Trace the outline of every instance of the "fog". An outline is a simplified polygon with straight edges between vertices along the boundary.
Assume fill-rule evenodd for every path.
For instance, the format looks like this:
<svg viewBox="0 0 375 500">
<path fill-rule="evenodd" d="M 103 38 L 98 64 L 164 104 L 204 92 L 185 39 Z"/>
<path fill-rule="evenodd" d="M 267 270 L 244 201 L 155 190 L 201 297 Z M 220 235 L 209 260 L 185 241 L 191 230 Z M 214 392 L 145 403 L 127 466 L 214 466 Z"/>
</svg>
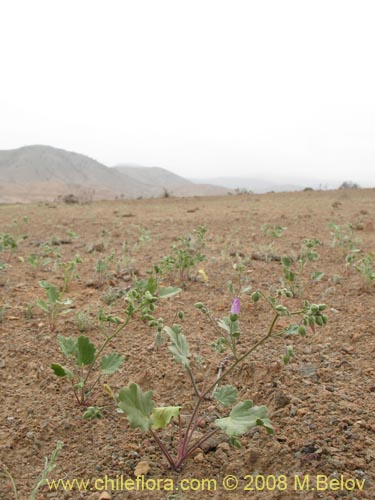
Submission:
<svg viewBox="0 0 375 500">
<path fill-rule="evenodd" d="M 375 185 L 375 71 L 372 52 L 375 46 L 374 3 L 370 1 L 240 1 L 113 0 L 103 1 L 88 0 L 56 2 L 45 0 L 1 2 L 0 150 L 31 144 L 46 144 L 86 154 L 109 166 L 125 162 L 148 166 L 159 165 L 191 179 L 224 176 L 242 176 L 285 179 L 317 179 L 325 183 L 350 179 L 363 185 Z"/>
</svg>

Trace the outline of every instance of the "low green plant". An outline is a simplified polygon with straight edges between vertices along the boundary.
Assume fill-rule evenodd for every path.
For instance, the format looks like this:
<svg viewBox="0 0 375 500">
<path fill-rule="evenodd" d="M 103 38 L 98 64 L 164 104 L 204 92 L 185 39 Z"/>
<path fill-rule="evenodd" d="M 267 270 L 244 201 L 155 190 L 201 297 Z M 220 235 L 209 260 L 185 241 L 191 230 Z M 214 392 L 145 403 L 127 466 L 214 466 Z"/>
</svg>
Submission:
<svg viewBox="0 0 375 500">
<path fill-rule="evenodd" d="M 57 377 L 65 377 L 71 384 L 75 398 L 79 405 L 88 406 L 89 402 L 93 397 L 95 388 L 102 377 L 111 375 L 117 371 L 126 359 L 118 353 L 114 352 L 101 356 L 108 343 L 110 338 L 106 339 L 98 350 L 87 336 L 82 335 L 77 338 L 70 337 L 58 336 L 58 343 L 61 351 L 74 368 L 70 369 L 63 365 L 54 362 L 51 367 Z M 99 374 L 94 371 L 97 365 L 99 369 Z M 94 408 L 90 411 L 100 411 Z M 83 416 L 92 416 L 86 414 Z"/>
<path fill-rule="evenodd" d="M 115 256 L 115 251 L 109 255 L 98 260 L 95 265 L 95 270 L 97 277 L 98 286 L 101 287 L 113 276 L 113 271 L 111 271 L 111 266 L 114 260 Z"/>
<path fill-rule="evenodd" d="M 347 265 L 350 265 L 354 263 L 360 250 L 358 246 L 361 242 L 359 238 L 354 236 L 354 230 L 352 225 L 348 224 L 344 226 L 337 225 L 337 224 L 332 223 L 328 225 L 330 230 L 332 240 L 330 245 L 334 248 L 339 247 L 342 251 Z"/>
<path fill-rule="evenodd" d="M 236 252 L 233 257 L 236 257 L 236 262 L 232 263 L 232 269 L 236 275 L 236 279 L 234 281 L 230 280 L 227 283 L 228 290 L 232 297 L 240 297 L 240 295 L 250 292 L 252 288 L 248 281 L 249 266 L 249 262 L 243 257 Z"/>
<path fill-rule="evenodd" d="M 47 484 L 47 480 L 50 474 L 56 466 L 55 463 L 57 459 L 59 453 L 63 446 L 62 442 L 58 441 L 55 449 L 52 453 L 50 458 L 45 457 L 44 467 L 34 486 L 32 491 L 29 497 L 29 500 L 36 500 L 39 498 L 38 493 L 41 487 Z M 13 490 L 14 500 L 19 500 L 19 498 L 16 484 L 14 479 L 6 465 L 0 462 L 0 470 L 3 474 L 9 481 L 12 489 Z"/>
<path fill-rule="evenodd" d="M 155 267 L 155 271 L 160 274 L 166 272 L 178 273 L 180 283 L 184 284 L 191 279 L 191 274 L 192 270 L 197 264 L 206 261 L 206 256 L 201 252 L 205 246 L 205 240 L 207 229 L 205 226 L 198 226 L 190 235 L 177 238 L 177 242 L 171 246 L 172 254 L 164 257 Z"/>
<path fill-rule="evenodd" d="M 71 309 L 69 307 L 73 302 L 69 299 L 63 297 L 63 293 L 59 291 L 56 287 L 47 281 L 42 280 L 37 283 L 45 290 L 46 295 L 46 299 L 37 299 L 36 305 L 46 313 L 48 317 L 49 327 L 51 332 L 55 331 L 57 324 L 57 320 L 60 315 L 64 315 L 70 312 Z"/>
<path fill-rule="evenodd" d="M 222 355 L 219 372 L 215 375 L 211 371 L 206 369 L 206 377 L 203 382 L 198 382 L 194 372 L 193 358 L 187 337 L 183 333 L 181 325 L 175 324 L 171 327 L 165 326 L 164 331 L 169 339 L 169 349 L 175 362 L 182 366 L 189 376 L 194 394 L 189 415 L 180 405 L 164 406 L 156 407 L 152 390 L 144 392 L 138 384 L 132 383 L 122 389 L 117 396 L 118 411 L 125 414 L 131 427 L 140 429 L 144 433 L 149 433 L 153 438 L 172 469 L 179 470 L 190 456 L 206 441 L 218 432 L 224 432 L 229 438 L 231 444 L 236 447 L 241 447 L 239 437 L 255 426 L 262 426 L 272 435 L 273 429 L 266 406 L 255 406 L 251 400 L 238 401 L 238 392 L 235 386 L 229 383 L 230 377 L 235 378 L 235 369 L 257 349 L 273 337 L 284 337 L 289 339 L 294 335 L 305 336 L 308 325 L 314 330 L 317 325 L 324 325 L 328 319 L 323 313 L 325 305 L 315 305 L 305 301 L 300 310 L 292 312 L 280 301 L 290 296 L 290 292 L 282 289 L 276 297 L 265 296 L 260 290 L 252 294 L 254 303 L 263 298 L 271 309 L 272 317 L 268 330 L 262 337 L 252 343 L 250 335 L 242 335 L 240 324 L 240 303 L 238 297 L 234 301 L 229 315 L 215 322 L 208 308 L 202 303 L 194 304 L 208 319 L 216 338 L 212 345 L 215 352 Z M 177 444 L 175 452 L 171 451 L 158 433 L 168 427 L 170 432 L 176 432 L 176 438 L 171 440 Z M 211 420 L 210 415 L 213 405 L 215 414 L 220 416 L 214 420 L 214 427 L 195 439 L 197 429 L 202 430 L 202 424 Z M 288 328 L 276 331 L 276 325 L 281 317 L 289 319 L 291 323 Z M 283 363 L 288 363 L 293 355 L 292 346 L 287 345 Z"/>
<path fill-rule="evenodd" d="M 158 282 L 152 275 L 146 280 L 140 280 L 136 282 L 125 298 L 127 306 L 125 319 L 120 318 L 99 308 L 98 317 L 100 328 L 105 337 L 98 349 L 88 337 L 82 335 L 77 338 L 58 336 L 58 343 L 61 351 L 73 367 L 72 369 L 54 362 L 51 366 L 57 377 L 65 377 L 71 385 L 75 399 L 80 406 L 88 407 L 83 418 L 100 418 L 103 407 L 89 406 L 94 399 L 94 390 L 101 379 L 116 372 L 124 362 L 124 357 L 115 352 L 104 355 L 104 351 L 110 343 L 119 333 L 125 329 L 132 319 L 138 314 L 141 320 L 150 322 L 155 320 L 153 315 L 157 301 L 161 299 L 171 297 L 179 293 L 182 289 L 170 287 L 160 288 Z M 107 326 L 115 326 L 114 332 Z"/>
<path fill-rule="evenodd" d="M 374 259 L 372 254 L 368 253 L 364 257 L 357 261 L 354 265 L 355 270 L 360 274 L 365 281 L 368 286 L 372 285 L 375 280 L 375 276 Z"/>
<path fill-rule="evenodd" d="M 276 238 L 280 238 L 285 230 L 288 228 L 284 227 L 283 227 L 277 224 L 272 224 L 268 223 L 261 226 L 261 232 L 267 236 L 274 239 Z"/>
<path fill-rule="evenodd" d="M 304 273 L 307 264 L 319 260 L 319 255 L 316 248 L 322 243 L 318 239 L 314 238 L 312 239 L 304 239 L 301 246 L 298 256 L 294 259 L 290 257 L 282 257 L 281 261 L 283 268 L 283 278 L 282 283 L 285 284 L 285 279 L 294 296 L 298 296 L 302 293 L 304 286 Z M 319 271 L 313 271 L 310 276 L 310 280 L 317 282 L 324 276 L 324 273 Z"/>
<path fill-rule="evenodd" d="M 75 316 L 75 322 L 80 332 L 83 333 L 92 328 L 92 321 L 90 315 L 90 309 L 88 308 L 86 309 L 78 310 Z"/>
<path fill-rule="evenodd" d="M 69 261 L 61 261 L 57 263 L 57 267 L 63 271 L 63 281 L 62 294 L 68 291 L 71 281 L 75 280 L 79 278 L 76 268 L 77 268 L 77 264 L 81 264 L 83 259 L 77 254 L 74 258 Z"/>
<path fill-rule="evenodd" d="M 0 235 L 0 251 L 3 255 L 6 262 L 10 261 L 14 253 L 14 252 L 18 247 L 18 243 L 13 235 L 12 235 L 8 233 L 4 233 Z"/>
</svg>

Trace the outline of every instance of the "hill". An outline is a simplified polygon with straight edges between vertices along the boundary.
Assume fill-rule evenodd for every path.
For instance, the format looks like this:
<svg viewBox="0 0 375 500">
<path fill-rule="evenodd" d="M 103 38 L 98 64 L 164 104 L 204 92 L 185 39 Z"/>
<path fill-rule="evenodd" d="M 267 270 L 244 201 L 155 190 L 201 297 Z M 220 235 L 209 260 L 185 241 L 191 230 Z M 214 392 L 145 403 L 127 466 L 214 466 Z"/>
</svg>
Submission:
<svg viewBox="0 0 375 500">
<path fill-rule="evenodd" d="M 73 194 L 83 199 L 94 199 L 92 200 L 123 198 L 127 199 L 161 197 L 166 192 L 180 196 L 202 195 L 213 194 L 226 194 L 227 189 L 197 185 L 162 168 L 132 167 L 125 166 L 116 168 L 110 168 L 87 156 L 49 146 L 33 145 L 11 150 L 0 150 L 0 203 L 28 202 L 41 200 L 52 201 L 61 196 Z"/>
</svg>

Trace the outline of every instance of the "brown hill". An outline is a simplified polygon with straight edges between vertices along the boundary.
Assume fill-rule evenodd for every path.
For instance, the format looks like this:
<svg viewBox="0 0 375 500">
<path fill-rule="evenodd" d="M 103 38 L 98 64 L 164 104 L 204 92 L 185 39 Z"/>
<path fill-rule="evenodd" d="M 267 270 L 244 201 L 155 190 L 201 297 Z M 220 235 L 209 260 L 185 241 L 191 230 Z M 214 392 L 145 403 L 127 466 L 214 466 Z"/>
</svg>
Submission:
<svg viewBox="0 0 375 500">
<path fill-rule="evenodd" d="M 0 203 L 26 202 L 43 200 L 50 201 L 62 196 L 73 194 L 82 199 L 107 199 L 122 198 L 126 199 L 160 197 L 167 192 L 172 195 L 181 196 L 216 194 L 224 194 L 229 190 L 212 186 L 209 190 L 204 186 L 197 185 L 164 169 L 140 167 L 134 168 L 110 168 L 84 155 L 47 146 L 35 145 L 22 147 L 17 149 L 0 151 Z"/>
</svg>

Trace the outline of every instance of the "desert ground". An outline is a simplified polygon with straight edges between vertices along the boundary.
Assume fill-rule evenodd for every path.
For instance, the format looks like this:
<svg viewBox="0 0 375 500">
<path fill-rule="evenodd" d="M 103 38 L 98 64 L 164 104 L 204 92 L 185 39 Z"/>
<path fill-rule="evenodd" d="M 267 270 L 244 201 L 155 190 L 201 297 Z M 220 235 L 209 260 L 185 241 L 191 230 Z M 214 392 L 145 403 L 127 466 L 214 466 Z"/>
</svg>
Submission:
<svg viewBox="0 0 375 500">
<path fill-rule="evenodd" d="M 28 499 L 45 462 L 60 440 L 64 443 L 48 479 L 91 479 L 86 491 L 40 488 L 37 499 L 98 499 L 100 493 L 93 488 L 95 478 L 134 478 L 141 470 L 145 480 L 172 479 L 175 488 L 171 492 L 161 488 L 127 491 L 109 491 L 112 499 L 215 499 L 292 500 L 375 499 L 375 292 L 371 275 L 371 253 L 375 252 L 375 190 L 344 190 L 215 197 L 99 202 L 83 205 L 56 203 L 0 205 L 0 235 L 12 234 L 17 248 L 2 247 L 0 261 L 6 264 L 0 272 L 0 463 L 0 499 L 15 498 L 10 475 L 17 487 L 19 500 Z M 275 433 L 270 436 L 262 426 L 253 427 L 240 437 L 242 448 L 232 447 L 224 433 L 218 433 L 194 452 L 179 471 L 172 471 L 150 434 L 131 428 L 125 415 L 117 412 L 104 381 L 115 394 L 133 381 L 145 391 L 151 390 L 158 406 L 181 406 L 182 418 L 192 413 L 193 390 L 184 367 L 173 360 L 167 338 L 162 346 L 155 345 L 155 329 L 137 316 L 106 346 L 126 357 L 119 371 L 100 380 L 96 387 L 92 402 L 104 408 L 100 419 L 83 419 L 84 408 L 77 404 L 67 378 L 57 377 L 51 369 L 52 362 L 72 367 L 59 349 L 57 336 L 87 336 L 97 347 L 117 326 L 98 321 L 98 311 L 125 319 L 128 294 L 136 280 L 145 279 L 158 261 L 173 252 L 171 246 L 204 224 L 207 230 L 202 252 L 207 259 L 191 267 L 190 279 L 181 280 L 179 272 L 165 271 L 160 278 L 160 286 L 180 286 L 180 294 L 156 302 L 155 318 L 163 317 L 165 326 L 179 322 L 190 345 L 191 363 L 199 388 L 203 387 L 207 373 L 216 378 L 222 356 L 211 350 L 216 330 L 193 304 L 201 302 L 211 310 L 214 320 L 230 314 L 233 298 L 226 283 L 231 279 L 236 287 L 236 267 L 242 266 L 243 284 L 251 286 L 251 292 L 242 294 L 239 320 L 242 333 L 238 346 L 240 354 L 265 336 L 274 314 L 264 299 L 254 303 L 250 294 L 258 289 L 268 296 L 286 284 L 280 257 L 299 258 L 303 239 L 318 239 L 318 259 L 307 263 L 293 297 L 281 300 L 292 311 L 300 309 L 305 299 L 316 304 L 326 304 L 327 325 L 307 330 L 306 336 L 284 336 L 282 331 L 294 318 L 281 316 L 276 337 L 269 339 L 235 368 L 225 383 L 236 387 L 240 400 L 252 400 L 255 405 L 267 405 Z M 46 292 L 37 282 L 44 280 L 63 290 L 63 266 L 79 254 L 80 260 L 63 296 L 73 301 L 67 314 L 59 314 L 52 329 L 47 314 L 36 303 L 46 299 Z M 212 428 L 215 419 L 228 415 L 229 410 L 208 399 L 196 433 L 197 439 Z M 178 435 L 176 418 L 157 434 L 172 452 Z M 238 487 L 232 491 L 226 490 L 222 482 L 229 475 L 238 477 Z M 370 254 L 367 278 L 355 268 Z M 331 223 L 341 227 L 341 240 L 333 244 Z M 293 346 L 294 355 L 288 365 L 283 362 L 286 346 Z M 182 479 L 192 480 L 190 489 L 177 488 Z M 203 489 L 205 479 L 215 480 L 210 489 Z M 97 273 L 99 259 L 105 263 L 105 269 Z M 177 311 L 184 311 L 184 319 L 176 319 Z M 325 273 L 314 280 L 312 272 Z M 298 488 L 307 477 L 306 488 Z M 354 249 L 352 260 L 345 258 Z M 258 476 L 256 485 L 249 476 Z"/>
</svg>

